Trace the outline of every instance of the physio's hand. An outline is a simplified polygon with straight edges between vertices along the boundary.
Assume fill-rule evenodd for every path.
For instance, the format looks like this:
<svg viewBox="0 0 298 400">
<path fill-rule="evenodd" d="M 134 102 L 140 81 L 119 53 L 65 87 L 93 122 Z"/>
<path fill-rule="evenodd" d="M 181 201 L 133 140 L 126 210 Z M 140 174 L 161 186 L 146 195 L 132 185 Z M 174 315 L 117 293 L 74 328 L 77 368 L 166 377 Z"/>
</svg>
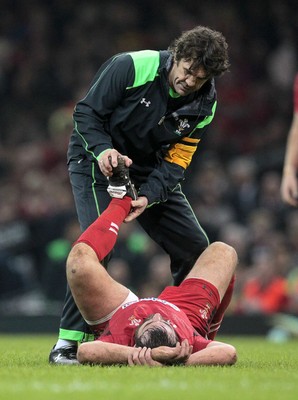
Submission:
<svg viewBox="0 0 298 400">
<path fill-rule="evenodd" d="M 148 204 L 148 199 L 144 196 L 140 196 L 137 200 L 133 200 L 131 203 L 132 208 L 131 211 L 127 217 L 126 216 L 125 222 L 130 222 L 138 217 L 146 208 Z"/>
<path fill-rule="evenodd" d="M 128 356 L 128 365 L 132 366 L 137 365 L 157 366 L 163 366 L 160 362 L 153 360 L 152 355 L 152 350 L 153 349 L 145 347 L 141 348 L 132 347 L 132 351 Z"/>
<path fill-rule="evenodd" d="M 298 205 L 298 183 L 296 175 L 296 169 L 291 167 L 286 167 L 284 170 L 281 185 L 281 194 L 283 201 L 289 204 L 290 205 L 297 207 Z"/>
<path fill-rule="evenodd" d="M 119 153 L 117 150 L 113 149 L 109 149 L 102 153 L 102 155 L 98 161 L 98 164 L 101 171 L 106 177 L 111 176 L 112 176 L 112 167 L 116 167 L 118 164 L 118 156 L 122 157 L 125 161 L 125 165 L 128 167 L 132 164 L 132 160 L 128 157 Z"/>
<path fill-rule="evenodd" d="M 167 364 L 169 365 L 174 364 L 185 363 L 188 359 L 192 353 L 193 348 L 192 344 L 191 346 L 186 338 L 181 343 L 177 342 L 176 347 L 172 348 L 173 347 L 162 346 L 152 349 L 152 358 L 157 361 L 163 364 Z"/>
</svg>

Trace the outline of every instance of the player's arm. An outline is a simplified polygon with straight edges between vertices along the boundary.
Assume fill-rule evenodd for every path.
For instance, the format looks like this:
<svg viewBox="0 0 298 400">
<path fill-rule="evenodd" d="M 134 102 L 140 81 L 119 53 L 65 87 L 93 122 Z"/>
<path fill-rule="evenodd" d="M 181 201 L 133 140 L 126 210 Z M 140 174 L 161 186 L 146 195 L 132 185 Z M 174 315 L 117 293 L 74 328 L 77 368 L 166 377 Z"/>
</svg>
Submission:
<svg viewBox="0 0 298 400">
<path fill-rule="evenodd" d="M 298 184 L 297 180 L 298 164 L 298 112 L 294 112 L 293 118 L 287 142 L 283 171 L 282 181 L 281 186 L 281 194 L 284 201 L 289 204 L 293 206 L 298 206 Z"/>
<path fill-rule="evenodd" d="M 231 365 L 235 364 L 237 360 L 237 356 L 236 349 L 231 345 L 224 343 L 214 341 L 209 343 L 205 349 L 196 352 L 190 355 L 189 359 L 185 363 L 185 365 Z"/>
<path fill-rule="evenodd" d="M 153 350 L 157 355 L 157 349 L 151 349 L 146 347 L 140 348 L 132 347 L 98 340 L 98 341 L 84 343 L 79 346 L 77 356 L 78 361 L 82 364 L 97 364 L 108 365 L 119 364 L 138 365 L 157 366 L 161 366 L 162 363 L 153 358 Z M 179 356 L 180 351 L 174 349 L 163 347 L 159 353 L 160 357 L 163 361 L 173 359 Z M 165 349 L 169 349 L 168 353 Z"/>
<path fill-rule="evenodd" d="M 133 352 L 133 348 L 123 345 L 95 340 L 97 341 L 83 343 L 79 346 L 77 356 L 79 362 L 83 364 L 89 364 L 87 363 L 96 364 L 102 364 L 106 365 L 119 364 L 127 364 L 129 355 Z"/>
<path fill-rule="evenodd" d="M 294 80 L 293 94 L 293 116 L 291 125 L 290 130 L 288 136 L 285 155 L 283 172 L 281 186 L 281 194 L 283 201 L 293 206 L 298 206 L 298 184 L 297 180 L 298 166 L 298 72 Z"/>
<path fill-rule="evenodd" d="M 98 341 L 84 343 L 79 346 L 77 356 L 78 361 L 82 364 L 100 364 L 104 365 L 123 364 L 136 365 L 161 366 L 164 364 L 170 365 L 171 364 L 184 363 L 186 359 L 190 356 L 192 348 L 186 340 L 183 344 L 178 343 L 176 347 L 172 348 L 164 346 L 152 349 L 146 347 L 140 348 L 132 347 L 98 340 Z"/>
</svg>

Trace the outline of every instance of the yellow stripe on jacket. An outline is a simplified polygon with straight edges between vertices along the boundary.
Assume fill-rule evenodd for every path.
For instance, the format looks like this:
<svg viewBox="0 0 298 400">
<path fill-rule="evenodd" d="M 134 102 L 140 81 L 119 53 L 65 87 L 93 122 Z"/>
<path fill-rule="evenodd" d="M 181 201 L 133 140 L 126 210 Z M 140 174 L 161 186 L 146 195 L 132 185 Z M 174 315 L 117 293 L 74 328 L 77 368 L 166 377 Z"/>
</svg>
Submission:
<svg viewBox="0 0 298 400">
<path fill-rule="evenodd" d="M 197 146 L 201 139 L 197 139 L 185 137 L 178 143 L 173 144 L 169 149 L 165 157 L 165 160 L 171 163 L 174 163 L 179 165 L 185 169 L 189 166 L 193 156 L 197 148 Z"/>
</svg>

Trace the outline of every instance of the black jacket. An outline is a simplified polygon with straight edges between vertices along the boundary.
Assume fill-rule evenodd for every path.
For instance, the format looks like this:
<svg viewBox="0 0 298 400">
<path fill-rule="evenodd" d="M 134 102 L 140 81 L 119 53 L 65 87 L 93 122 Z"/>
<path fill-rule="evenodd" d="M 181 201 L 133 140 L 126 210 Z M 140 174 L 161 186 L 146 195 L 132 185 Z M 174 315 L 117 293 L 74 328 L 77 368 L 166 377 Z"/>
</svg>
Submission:
<svg viewBox="0 0 298 400">
<path fill-rule="evenodd" d="M 95 163 L 105 149 L 115 148 L 122 154 L 131 158 L 134 162 L 130 168 L 130 174 L 139 190 L 139 195 L 145 195 L 148 199 L 150 205 L 156 202 L 167 201 L 167 190 L 173 190 L 182 179 L 203 133 L 213 118 L 216 106 L 216 93 L 213 79 L 209 81 L 196 93 L 183 97 L 177 97 L 171 96 L 168 80 L 168 75 L 172 65 L 173 57 L 169 51 L 159 51 L 146 50 L 135 52 L 118 54 L 103 64 L 97 73 L 86 96 L 76 104 L 74 115 L 74 128 L 69 145 L 68 156 L 68 162 L 82 158 L 86 158 Z"/>
</svg>

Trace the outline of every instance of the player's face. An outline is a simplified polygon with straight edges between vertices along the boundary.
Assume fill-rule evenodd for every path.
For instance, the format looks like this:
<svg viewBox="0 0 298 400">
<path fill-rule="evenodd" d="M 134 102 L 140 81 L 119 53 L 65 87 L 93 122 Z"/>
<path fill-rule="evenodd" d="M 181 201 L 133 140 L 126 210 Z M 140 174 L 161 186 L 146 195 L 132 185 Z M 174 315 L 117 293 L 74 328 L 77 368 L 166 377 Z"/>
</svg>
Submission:
<svg viewBox="0 0 298 400">
<path fill-rule="evenodd" d="M 176 334 L 174 329 L 170 321 L 166 320 L 158 313 L 156 313 L 151 316 L 145 320 L 145 321 L 138 329 L 138 336 L 139 336 L 143 335 L 146 331 L 147 329 L 155 327 L 161 327 L 167 332 L 170 337 L 176 338 Z"/>
<path fill-rule="evenodd" d="M 199 90 L 210 78 L 203 67 L 199 67 L 198 69 L 194 70 L 192 68 L 192 61 L 187 61 L 182 59 L 178 62 L 174 62 L 172 69 L 169 75 L 169 83 L 171 87 L 175 92 L 181 96 L 185 96 L 191 93 Z"/>
</svg>

